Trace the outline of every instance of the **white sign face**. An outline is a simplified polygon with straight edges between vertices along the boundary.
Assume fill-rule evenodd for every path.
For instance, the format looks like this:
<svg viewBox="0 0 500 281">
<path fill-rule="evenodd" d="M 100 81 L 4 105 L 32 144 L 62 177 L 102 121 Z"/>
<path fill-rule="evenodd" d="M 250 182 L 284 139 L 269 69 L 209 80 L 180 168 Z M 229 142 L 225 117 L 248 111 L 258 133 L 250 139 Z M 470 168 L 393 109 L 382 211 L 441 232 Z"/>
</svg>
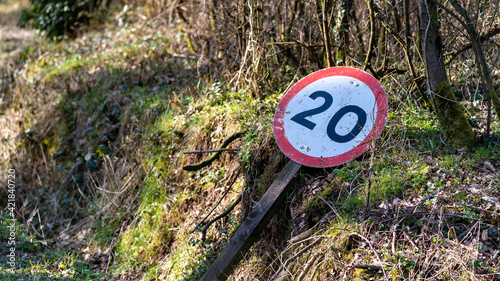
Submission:
<svg viewBox="0 0 500 281">
<path fill-rule="evenodd" d="M 360 143 L 366 138 L 372 129 L 376 110 L 376 105 L 375 98 L 369 87 L 358 79 L 345 76 L 333 76 L 314 81 L 299 92 L 289 103 L 285 112 L 284 125 L 285 133 L 286 137 L 294 148 L 303 153 L 315 157 L 326 157 L 337 156 L 349 151 Z M 355 135 L 351 134 L 352 130 L 357 126 L 359 118 L 355 112 L 347 112 L 337 121 L 335 126 L 331 126 L 337 136 L 350 136 L 346 142 L 339 142 L 331 139 L 327 133 L 329 122 L 336 113 L 350 105 L 355 105 L 362 109 L 361 113 L 366 115 L 366 120 L 363 125 L 361 132 Z M 305 126 L 302 126 L 291 118 L 295 117 L 308 109 L 320 108 L 322 105 L 326 110 L 314 115 L 307 115 L 304 119 L 316 124 L 312 130 Z M 330 99 L 321 96 L 330 95 L 332 102 L 330 106 L 326 108 Z M 324 93 L 312 95 L 317 92 Z M 319 96 L 315 99 L 310 97 Z M 330 85 L 337 85 L 333 87 Z"/>
<path fill-rule="evenodd" d="M 341 164 L 354 158 L 365 151 L 371 140 L 379 135 L 385 123 L 387 112 L 387 102 L 385 94 L 379 82 L 366 72 L 354 68 L 344 67 L 335 67 L 316 72 L 306 77 L 293 86 L 283 98 L 278 107 L 274 122 L 274 129 L 276 140 L 281 150 L 294 161 L 307 166 L 318 167 L 328 167 Z"/>
</svg>

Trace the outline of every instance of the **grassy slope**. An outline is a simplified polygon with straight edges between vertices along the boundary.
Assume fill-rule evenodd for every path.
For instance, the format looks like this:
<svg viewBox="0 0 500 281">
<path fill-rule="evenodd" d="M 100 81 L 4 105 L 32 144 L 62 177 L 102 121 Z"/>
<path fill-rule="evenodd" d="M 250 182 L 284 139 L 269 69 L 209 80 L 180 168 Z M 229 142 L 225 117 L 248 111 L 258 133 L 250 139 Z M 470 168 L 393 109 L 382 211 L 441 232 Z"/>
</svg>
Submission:
<svg viewBox="0 0 500 281">
<path fill-rule="evenodd" d="M 143 20 L 139 16 L 148 12 L 140 10 L 119 15 L 127 24 L 92 32 L 77 40 L 57 44 L 40 40 L 37 46 L 27 48 L 20 54 L 15 82 L 10 84 L 2 109 L 3 138 L 9 138 L 2 148 L 2 171 L 14 166 L 18 176 L 18 239 L 19 268 L 14 274 L 2 264 L 2 279 L 61 278 L 72 280 L 96 280 L 113 276 L 119 280 L 198 280 L 233 231 L 267 188 L 286 161 L 273 140 L 271 127 L 273 114 L 282 92 L 261 100 L 244 91 L 235 91 L 224 82 L 205 78 L 195 56 L 191 55 L 185 34 L 177 25 L 169 26 L 160 19 Z M 461 281 L 475 275 L 486 280 L 497 272 L 499 235 L 496 211 L 499 194 L 500 128 L 496 122 L 492 139 L 467 151 L 455 151 L 440 140 L 435 118 L 409 101 L 400 101 L 397 87 L 387 78 L 382 81 L 390 96 L 391 111 L 385 131 L 375 145 L 373 175 L 369 173 L 370 154 L 332 170 L 302 169 L 283 211 L 275 217 L 232 278 L 267 280 L 272 277 L 324 280 L 378 275 L 413 279 L 417 276 Z M 200 162 L 207 154 L 185 155 L 184 151 L 217 148 L 228 135 L 244 130 L 247 134 L 229 146 L 242 148 L 237 154 L 225 153 L 211 165 L 196 172 L 183 172 L 181 166 Z M 215 208 L 209 219 L 224 211 L 244 191 L 243 201 L 231 215 L 209 228 L 206 243 L 202 243 L 198 225 Z M 292 72 L 281 70 L 276 88 L 285 89 L 293 76 Z M 307 239 L 290 242 L 290 238 L 308 229 L 312 230 Z M 356 265 L 382 265 L 383 271 L 364 270 Z M 364 209 L 367 190 L 371 186 L 370 213 Z M 234 185 L 219 205 L 215 204 L 234 180 Z M 2 240 L 8 233 L 2 228 Z M 10 122 L 13 115 L 20 122 Z M 308 251 L 297 254 L 309 245 Z"/>
</svg>

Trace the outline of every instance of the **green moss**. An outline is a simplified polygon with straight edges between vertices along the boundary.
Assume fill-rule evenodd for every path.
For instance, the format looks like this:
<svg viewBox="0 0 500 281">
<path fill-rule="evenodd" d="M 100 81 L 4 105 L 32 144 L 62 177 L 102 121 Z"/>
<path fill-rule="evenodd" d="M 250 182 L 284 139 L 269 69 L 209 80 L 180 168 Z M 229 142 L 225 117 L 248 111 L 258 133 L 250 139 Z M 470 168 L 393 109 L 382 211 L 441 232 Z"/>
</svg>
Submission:
<svg viewBox="0 0 500 281">
<path fill-rule="evenodd" d="M 499 120 L 500 118 L 500 99 L 495 92 L 495 91 L 492 90 L 489 94 L 491 101 L 492 101 L 493 107 L 497 114 Z"/>
<path fill-rule="evenodd" d="M 374 186 L 377 190 L 371 193 L 372 196 L 371 201 L 373 202 L 382 201 L 388 199 L 392 199 L 400 195 L 405 189 L 409 187 L 404 178 L 404 172 L 398 167 L 389 166 L 381 169 L 378 176 L 374 181 L 375 182 Z"/>
<path fill-rule="evenodd" d="M 465 110 L 462 105 L 457 102 L 449 84 L 450 83 L 444 82 L 436 86 L 438 90 L 434 98 L 434 102 L 437 114 L 441 124 L 441 129 L 446 140 L 450 142 L 454 146 L 460 148 L 466 148 L 472 144 L 474 140 L 474 134 L 470 123 L 465 114 Z"/>
<path fill-rule="evenodd" d="M 321 192 L 320 196 L 314 198 L 307 202 L 306 205 L 305 212 L 307 220 L 311 225 L 318 222 L 324 215 L 331 211 L 330 207 L 320 198 L 322 198 L 327 201 L 338 192 L 332 187 L 328 187 Z"/>
<path fill-rule="evenodd" d="M 355 268 L 353 275 L 354 279 L 352 280 L 357 281 L 374 280 L 372 279 L 376 276 L 376 272 L 369 270 L 365 269 Z"/>
</svg>

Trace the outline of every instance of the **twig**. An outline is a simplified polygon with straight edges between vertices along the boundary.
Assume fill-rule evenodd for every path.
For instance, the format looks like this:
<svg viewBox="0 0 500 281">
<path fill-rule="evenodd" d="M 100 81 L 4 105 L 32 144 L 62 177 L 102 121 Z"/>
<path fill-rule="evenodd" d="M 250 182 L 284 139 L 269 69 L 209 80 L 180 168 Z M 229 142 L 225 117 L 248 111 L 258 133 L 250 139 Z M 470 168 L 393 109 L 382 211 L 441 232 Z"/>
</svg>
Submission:
<svg viewBox="0 0 500 281">
<path fill-rule="evenodd" d="M 205 242 L 206 237 L 206 233 L 211 224 L 215 223 L 218 220 L 226 216 L 235 208 L 237 204 L 241 201 L 242 195 L 240 195 L 236 201 L 224 212 L 206 224 L 202 230 L 202 241 Z"/>
<path fill-rule="evenodd" d="M 290 262 L 297 258 L 298 257 L 302 254 L 310 249 L 320 242 L 322 242 L 321 241 L 323 237 L 320 237 L 317 239 L 293 256 L 285 261 L 284 266 L 286 268 Z"/>
<path fill-rule="evenodd" d="M 333 205 L 328 202 L 323 198 L 320 195 L 319 197 L 323 202 L 329 206 L 331 210 L 335 213 L 335 215 L 343 221 L 343 220 L 339 213 Z M 327 216 L 329 214 L 328 212 Z"/>
<path fill-rule="evenodd" d="M 434 195 L 428 195 L 426 196 L 419 201 L 415 207 L 414 207 L 412 212 L 415 213 L 420 205 L 421 205 L 430 198 L 434 197 L 432 196 Z"/>
<path fill-rule="evenodd" d="M 394 255 L 396 251 L 395 248 L 396 236 L 396 232 L 395 229 L 392 233 L 391 249 L 393 255 Z"/>
<path fill-rule="evenodd" d="M 380 14 L 379 15 L 378 13 L 377 18 L 379 21 L 389 34 L 391 34 L 394 38 L 403 48 L 403 49 L 407 63 L 411 73 L 413 81 L 420 95 L 423 97 L 425 96 L 418 84 L 417 81 L 418 79 L 417 74 L 413 65 L 411 57 L 409 51 L 409 47 L 407 43 L 399 36 L 397 32 L 396 32 L 386 24 L 384 20 Z M 407 39 L 408 37 L 404 38 Z"/>
<path fill-rule="evenodd" d="M 446 59 L 445 64 L 449 64 L 460 54 L 472 48 L 472 43 L 467 43 L 462 46 L 462 47 L 455 51 L 444 54 L 449 58 Z M 485 41 L 498 34 L 500 34 L 500 27 L 496 27 L 484 35 L 481 35 L 480 38 L 481 41 Z"/>
<path fill-rule="evenodd" d="M 115 196 L 103 207 L 101 209 L 98 213 L 93 216 L 93 218 L 98 218 L 112 206 L 110 205 L 116 205 L 115 201 L 119 198 L 121 194 L 122 194 L 129 189 L 129 187 L 133 186 L 131 183 L 131 181 L 139 170 L 139 166 L 133 173 L 126 181 L 121 188 L 119 192 L 114 192 Z M 98 187 L 97 185 L 94 181 L 94 185 L 97 189 Z M 106 193 L 102 193 L 100 194 L 104 194 Z M 92 176 L 91 179 L 93 179 Z"/>
<path fill-rule="evenodd" d="M 289 246 L 284 250 L 283 250 L 281 255 L 287 251 L 293 246 L 306 241 L 313 239 L 311 236 L 316 228 L 324 224 L 330 217 L 334 213 L 333 211 L 328 213 L 315 225 L 309 229 L 295 236 L 288 240 Z M 289 274 L 292 275 L 288 270 L 288 264 L 303 253 L 311 248 L 315 245 L 320 242 L 323 237 L 320 237 L 303 249 L 298 253 L 292 257 L 286 260 L 283 264 L 283 269 L 275 275 L 277 281 L 282 280 Z"/>
<path fill-rule="evenodd" d="M 237 174 L 229 186 L 222 195 L 212 209 L 198 225 L 199 226 L 204 224 L 204 223 L 216 208 L 231 189 L 234 184 L 238 178 L 240 171 L 238 170 Z M 194 230 L 191 232 L 192 233 Z"/>
<path fill-rule="evenodd" d="M 43 152 L 43 147 L 41 143 L 39 144 L 40 146 L 40 150 L 42 154 L 45 166 L 46 172 L 48 174 L 50 174 L 49 170 L 49 166 L 48 166 L 44 151 Z"/>
<path fill-rule="evenodd" d="M 354 265 L 354 268 L 370 270 L 371 271 L 378 271 L 382 269 L 382 267 L 380 266 L 370 265 L 366 265 L 356 264 L 358 265 Z"/>
<path fill-rule="evenodd" d="M 356 232 L 351 233 L 355 235 L 356 235 L 364 240 L 370 247 L 372 251 L 373 252 L 380 263 L 381 264 L 382 264 L 382 260 L 380 258 L 378 254 L 373 247 L 373 246 L 369 240 L 367 238 Z M 381 269 L 383 273 L 386 280 L 389 280 L 384 268 L 382 266 Z"/>
<path fill-rule="evenodd" d="M 366 0 L 369 16 L 370 30 L 369 43 L 368 50 L 365 58 L 363 71 L 364 69 L 365 71 L 370 66 L 371 62 L 371 58 L 373 54 L 373 51 L 375 43 L 375 20 L 374 5 L 373 0 Z"/>
<path fill-rule="evenodd" d="M 414 243 L 412 238 L 410 238 L 408 234 L 404 231 L 402 231 L 403 235 L 408 242 L 417 250 L 420 250 L 418 246 Z"/>
<path fill-rule="evenodd" d="M 291 274 L 288 270 L 288 266 L 290 262 L 291 262 L 304 253 L 313 247 L 321 241 L 323 237 L 319 237 L 319 238 L 301 250 L 296 254 L 285 261 L 282 266 L 283 268 L 277 275 L 276 280 L 283 280 L 289 275 L 287 274 Z M 299 279 L 297 280 L 300 280 L 300 276 Z"/>
<path fill-rule="evenodd" d="M 478 226 L 478 223 L 477 222 L 461 234 L 460 235 L 456 237 L 458 242 L 462 243 L 464 239 L 470 234 L 472 230 Z"/>
<path fill-rule="evenodd" d="M 183 167 L 183 170 L 190 171 L 196 171 L 210 164 L 220 155 L 222 151 L 215 152 L 212 156 L 205 160 L 196 164 L 191 165 L 187 165 Z M 233 141 L 244 135 L 245 133 L 243 130 L 242 132 L 238 132 L 231 135 L 225 140 L 219 149 L 219 150 L 225 148 Z"/>
<path fill-rule="evenodd" d="M 481 208 L 477 207 L 462 203 L 457 202 L 451 199 L 445 197 L 434 195 L 429 195 L 420 200 L 420 202 L 415 207 L 413 212 L 415 213 L 416 210 L 418 206 L 419 206 L 424 202 L 431 198 L 434 198 L 443 200 L 449 202 L 466 207 L 480 211 L 489 213 L 494 215 L 500 217 L 500 213 L 499 213 Z"/>
<path fill-rule="evenodd" d="M 302 232 L 299 234 L 293 237 L 288 240 L 288 243 L 292 244 L 296 243 L 301 242 L 310 237 L 312 234 L 315 227 L 315 226 L 311 228 Z"/>
<path fill-rule="evenodd" d="M 305 267 L 302 272 L 299 276 L 297 280 L 300 281 L 302 281 L 308 273 L 310 269 L 314 264 L 320 255 L 324 253 L 320 252 L 322 251 L 315 253 L 311 259 L 309 260 L 305 266 Z"/>
<path fill-rule="evenodd" d="M 365 218 L 369 212 L 369 207 L 371 192 L 372 183 L 372 179 L 374 175 L 374 157 L 375 151 L 374 146 L 374 142 L 373 140 L 370 149 L 370 163 L 369 167 L 368 184 L 366 199 L 365 212 Z"/>
<path fill-rule="evenodd" d="M 321 261 L 317 264 L 312 272 L 311 276 L 310 274 L 310 279 L 308 280 L 312 281 L 317 279 L 314 278 L 320 267 L 325 261 L 323 261 L 325 260 Z"/>
<path fill-rule="evenodd" d="M 408 213 L 404 214 L 404 216 L 419 215 L 423 216 L 426 215 L 434 215 L 438 216 L 441 215 L 450 217 L 454 217 L 473 220 L 479 221 L 488 222 L 494 221 L 495 222 L 500 222 L 500 219 L 492 219 L 494 218 L 489 219 L 477 218 L 459 215 L 446 213 L 441 214 L 429 212 L 417 212 L 413 213 Z M 387 214 L 395 214 L 394 212 L 390 212 Z"/>
<path fill-rule="evenodd" d="M 332 214 L 332 213 L 336 213 L 338 217 L 338 215 L 336 212 L 332 211 L 332 212 L 327 213 L 323 218 L 318 221 L 314 226 L 307 230 L 291 238 L 288 242 L 290 244 L 298 243 L 303 241 L 310 237 L 315 229 L 318 227 L 320 227 L 329 219 Z"/>
<path fill-rule="evenodd" d="M 220 148 L 222 149 L 207 150 L 203 150 L 187 151 L 183 153 L 185 154 L 189 154 L 206 153 L 216 152 L 231 151 L 240 151 L 240 149 L 238 148 Z"/>
</svg>

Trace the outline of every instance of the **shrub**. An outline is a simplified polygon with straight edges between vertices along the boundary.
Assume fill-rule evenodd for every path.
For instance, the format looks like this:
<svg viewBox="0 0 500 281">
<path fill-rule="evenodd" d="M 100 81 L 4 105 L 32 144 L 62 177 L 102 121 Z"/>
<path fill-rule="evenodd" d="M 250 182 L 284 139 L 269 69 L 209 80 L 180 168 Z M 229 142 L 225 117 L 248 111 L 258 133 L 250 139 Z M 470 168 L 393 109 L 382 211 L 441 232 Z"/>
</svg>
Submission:
<svg viewBox="0 0 500 281">
<path fill-rule="evenodd" d="M 101 6 L 108 7 L 111 1 L 105 1 L 106 3 L 102 5 L 103 0 L 89 0 L 69 1 L 47 0 L 30 0 L 31 4 L 29 8 L 22 11 L 19 23 L 21 27 L 29 26 L 40 31 L 42 35 L 55 40 L 60 40 L 69 37 L 75 37 L 78 31 L 87 26 L 92 18 L 96 16 L 96 12 Z"/>
</svg>

